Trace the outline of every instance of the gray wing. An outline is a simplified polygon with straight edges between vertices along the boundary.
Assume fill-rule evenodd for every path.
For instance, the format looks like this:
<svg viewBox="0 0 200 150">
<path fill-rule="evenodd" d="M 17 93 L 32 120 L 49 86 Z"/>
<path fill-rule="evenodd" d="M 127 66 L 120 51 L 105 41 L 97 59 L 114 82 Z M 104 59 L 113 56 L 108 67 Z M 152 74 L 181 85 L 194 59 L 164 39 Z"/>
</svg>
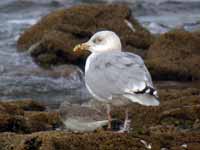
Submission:
<svg viewBox="0 0 200 150">
<path fill-rule="evenodd" d="M 108 99 L 112 98 L 113 95 L 123 95 L 127 93 L 131 94 L 132 93 L 140 93 L 147 92 L 147 89 L 150 94 L 151 94 L 152 90 L 154 90 L 151 77 L 143 61 L 140 56 L 131 53 L 123 52 L 112 52 L 108 53 L 104 53 L 100 54 L 95 58 L 91 60 L 91 63 L 88 70 L 85 75 L 86 84 L 92 94 L 99 99 Z"/>
</svg>

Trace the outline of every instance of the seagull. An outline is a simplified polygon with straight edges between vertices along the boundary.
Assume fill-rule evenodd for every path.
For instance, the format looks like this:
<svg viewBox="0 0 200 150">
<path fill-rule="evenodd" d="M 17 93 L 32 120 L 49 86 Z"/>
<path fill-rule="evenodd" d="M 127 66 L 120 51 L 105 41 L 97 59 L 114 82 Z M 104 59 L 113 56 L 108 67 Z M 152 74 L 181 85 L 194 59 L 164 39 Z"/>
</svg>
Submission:
<svg viewBox="0 0 200 150">
<path fill-rule="evenodd" d="M 120 39 L 117 34 L 112 31 L 100 31 L 96 33 L 86 42 L 78 45 L 74 47 L 74 52 L 86 50 L 91 52 L 86 61 L 85 70 L 85 84 L 88 90 L 93 97 L 97 100 L 105 103 L 107 107 L 107 115 L 109 123 L 108 125 L 108 129 L 111 129 L 111 106 L 114 105 L 120 106 L 122 105 L 126 105 L 132 102 L 147 106 L 158 106 L 159 104 L 158 95 L 156 90 L 153 85 L 152 81 L 151 76 L 144 63 L 141 57 L 135 54 L 128 52 L 123 52 L 121 43 Z M 123 127 L 121 130 L 123 132 L 129 132 L 130 123 L 131 121 L 128 115 L 128 108 L 126 108 L 125 113 L 125 119 Z"/>
</svg>

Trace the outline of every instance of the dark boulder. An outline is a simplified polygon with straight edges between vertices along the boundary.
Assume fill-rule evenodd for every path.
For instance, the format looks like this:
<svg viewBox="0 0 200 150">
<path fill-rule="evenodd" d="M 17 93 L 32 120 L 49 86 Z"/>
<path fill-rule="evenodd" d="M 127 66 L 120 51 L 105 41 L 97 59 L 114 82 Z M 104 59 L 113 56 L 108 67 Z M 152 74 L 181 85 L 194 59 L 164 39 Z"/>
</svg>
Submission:
<svg viewBox="0 0 200 150">
<path fill-rule="evenodd" d="M 197 33 L 192 33 L 182 30 L 174 30 L 160 36 L 151 46 L 149 50 L 147 55 L 147 59 L 146 63 L 150 71 L 154 78 L 164 80 L 195 80 L 200 79 L 200 35 L 199 37 Z"/>
<path fill-rule="evenodd" d="M 86 41 L 96 32 L 100 30 L 111 30 L 117 33 L 120 37 L 122 41 L 124 49 L 129 51 L 133 51 L 137 49 L 148 49 L 148 48 L 152 42 L 153 38 L 149 32 L 141 26 L 138 22 L 131 14 L 131 10 L 127 6 L 123 5 L 115 5 L 97 4 L 92 5 L 83 5 L 75 6 L 71 8 L 67 9 L 63 9 L 55 11 L 44 17 L 36 24 L 31 27 L 24 32 L 19 39 L 17 44 L 19 51 L 25 51 L 30 50 L 32 56 L 36 62 L 43 66 L 48 66 L 58 64 L 63 64 L 67 63 L 79 65 L 80 66 L 84 64 L 88 52 L 81 54 L 74 54 L 72 51 L 74 46 L 78 44 Z"/>
<path fill-rule="evenodd" d="M 60 126 L 62 124 L 58 113 L 56 112 L 49 112 L 45 111 L 46 107 L 36 102 L 29 100 L 21 100 L 23 101 L 17 100 L 19 101 L 4 102 L 0 102 L 0 132 L 7 132 L 26 133 L 30 133 L 39 131 L 54 130 Z"/>
</svg>

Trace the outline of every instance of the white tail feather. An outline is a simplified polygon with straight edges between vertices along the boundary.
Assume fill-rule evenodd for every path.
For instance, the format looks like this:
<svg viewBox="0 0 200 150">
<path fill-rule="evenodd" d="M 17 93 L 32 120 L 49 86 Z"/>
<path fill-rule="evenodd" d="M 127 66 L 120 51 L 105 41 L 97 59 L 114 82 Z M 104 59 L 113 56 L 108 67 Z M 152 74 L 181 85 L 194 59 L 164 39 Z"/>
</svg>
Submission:
<svg viewBox="0 0 200 150">
<path fill-rule="evenodd" d="M 126 94 L 123 96 L 127 98 L 133 102 L 139 103 L 139 104 L 147 106 L 158 106 L 160 102 L 159 101 L 159 100 L 155 98 L 157 97 L 148 94 Z"/>
</svg>

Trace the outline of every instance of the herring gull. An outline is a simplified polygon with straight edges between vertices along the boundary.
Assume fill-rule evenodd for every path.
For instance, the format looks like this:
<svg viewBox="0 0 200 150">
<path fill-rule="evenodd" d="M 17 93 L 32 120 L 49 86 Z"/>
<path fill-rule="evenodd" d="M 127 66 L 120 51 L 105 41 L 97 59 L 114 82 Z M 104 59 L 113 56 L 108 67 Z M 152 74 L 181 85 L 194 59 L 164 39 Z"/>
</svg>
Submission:
<svg viewBox="0 0 200 150">
<path fill-rule="evenodd" d="M 151 106 L 155 106 L 159 105 L 159 102 L 157 92 L 153 85 L 152 81 L 151 76 L 144 63 L 140 56 L 129 52 L 122 52 L 121 43 L 120 39 L 114 32 L 110 31 L 101 31 L 96 33 L 90 38 L 88 42 L 77 45 L 74 49 L 74 51 L 87 50 L 92 52 L 87 59 L 85 67 L 85 83 L 87 88 L 91 94 L 94 98 L 107 104 L 107 111 L 108 121 L 112 121 L 111 120 L 110 104 L 123 105 L 128 103 L 126 102 L 134 102 L 138 103 L 142 105 Z M 127 108 L 126 113 L 124 124 L 122 131 L 129 131 L 130 121 L 128 117 L 128 110 Z M 111 128 L 111 123 L 109 123 L 108 128 Z"/>
</svg>

